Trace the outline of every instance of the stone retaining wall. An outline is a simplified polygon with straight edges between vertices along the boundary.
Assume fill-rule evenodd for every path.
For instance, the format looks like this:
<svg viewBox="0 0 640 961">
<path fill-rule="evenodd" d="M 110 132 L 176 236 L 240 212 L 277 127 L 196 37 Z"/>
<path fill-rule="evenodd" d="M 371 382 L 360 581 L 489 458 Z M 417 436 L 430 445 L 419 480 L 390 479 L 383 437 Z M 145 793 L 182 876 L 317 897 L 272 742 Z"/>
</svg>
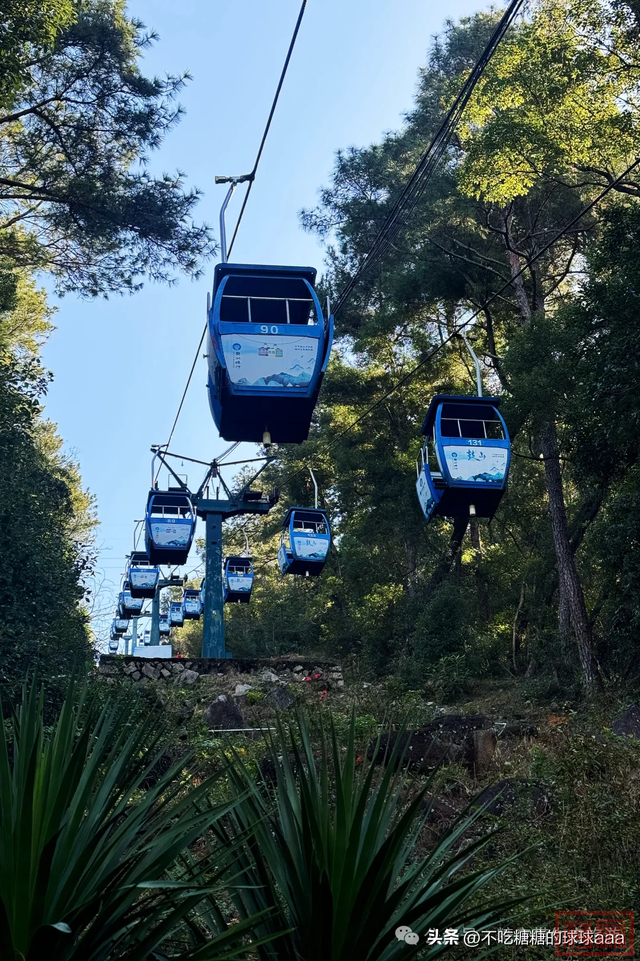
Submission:
<svg viewBox="0 0 640 961">
<path fill-rule="evenodd" d="M 342 668 L 334 662 L 310 657 L 287 656 L 259 659 L 249 659 L 231 658 L 227 659 L 139 658 L 131 656 L 101 655 L 97 673 L 108 680 L 127 678 L 134 682 L 143 683 L 150 680 L 185 686 L 194 685 L 201 676 L 252 675 L 265 675 L 271 673 L 275 682 L 329 681 L 338 688 L 343 686 Z"/>
</svg>

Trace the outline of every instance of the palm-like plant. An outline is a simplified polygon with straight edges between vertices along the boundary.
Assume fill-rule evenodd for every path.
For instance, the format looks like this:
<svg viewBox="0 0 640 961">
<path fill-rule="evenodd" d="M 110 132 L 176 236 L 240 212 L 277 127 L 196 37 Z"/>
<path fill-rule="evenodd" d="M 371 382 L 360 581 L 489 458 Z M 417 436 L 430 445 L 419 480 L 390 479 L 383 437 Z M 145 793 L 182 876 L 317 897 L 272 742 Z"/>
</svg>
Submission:
<svg viewBox="0 0 640 961">
<path fill-rule="evenodd" d="M 121 961 L 144 961 L 169 956 L 196 961 L 236 957 L 247 950 L 245 942 L 256 920 L 248 917 L 229 927 L 214 901 L 219 880 L 209 865 L 192 862 L 188 873 L 176 881 L 172 868 L 180 854 L 232 807 L 229 803 L 203 812 L 197 806 L 211 788 L 210 780 L 194 788 L 178 764 L 157 779 L 150 777 L 162 752 L 162 733 L 145 719 L 130 720 L 120 704 L 93 711 L 82 689 L 73 683 L 56 724 L 48 731 L 43 724 L 42 701 L 34 687 L 24 693 L 20 708 L 0 736 L 0 959 L 8 961 Z"/>
<path fill-rule="evenodd" d="M 431 958 L 444 949 L 442 942 L 428 949 L 422 936 L 430 929 L 484 927 L 499 920 L 516 902 L 479 904 L 479 894 L 507 864 L 473 870 L 469 863 L 489 838 L 485 835 L 470 843 L 463 837 L 479 814 L 464 815 L 427 854 L 418 855 L 416 847 L 425 822 L 425 794 L 430 785 L 411 793 L 399 746 L 390 754 L 385 770 L 356 756 L 353 718 L 346 751 L 341 751 L 333 727 L 330 736 L 323 734 L 315 752 L 306 722 L 300 717 L 287 732 L 280 726 L 269 752 L 277 775 L 274 791 L 258 783 L 237 755 L 228 762 L 227 772 L 237 803 L 233 815 L 236 835 L 244 836 L 243 870 L 246 887 L 237 891 L 238 904 L 246 917 L 266 909 L 272 909 L 261 930 L 263 935 L 289 928 L 290 933 L 273 944 L 267 943 L 258 948 L 261 959 L 274 961 L 388 961 L 411 958 L 415 953 Z M 403 924 L 422 937 L 416 946 L 397 939 L 395 930 Z"/>
</svg>

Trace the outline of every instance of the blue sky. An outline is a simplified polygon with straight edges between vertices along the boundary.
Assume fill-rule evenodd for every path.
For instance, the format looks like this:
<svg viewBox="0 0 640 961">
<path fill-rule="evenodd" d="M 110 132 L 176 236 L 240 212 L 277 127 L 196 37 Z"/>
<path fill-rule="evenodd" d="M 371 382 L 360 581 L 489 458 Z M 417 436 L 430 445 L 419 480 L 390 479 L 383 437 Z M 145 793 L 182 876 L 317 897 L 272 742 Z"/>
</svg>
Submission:
<svg viewBox="0 0 640 961">
<path fill-rule="evenodd" d="M 150 445 L 166 441 L 205 320 L 206 291 L 211 284 L 213 261 L 199 282 L 183 279 L 172 288 L 150 284 L 133 296 L 88 302 L 69 296 L 57 301 L 56 328 L 43 355 L 55 378 L 46 400 L 46 415 L 57 423 L 67 449 L 80 463 L 84 483 L 96 497 L 99 517 L 100 572 L 105 576 L 96 608 L 105 615 L 95 623 L 102 636 L 113 605 L 125 554 L 131 550 L 134 520 L 142 516 L 150 479 Z M 445 18 L 457 19 L 482 7 L 473 0 L 451 0 L 446 6 L 426 0 L 310 0 L 259 171 L 233 253 L 238 262 L 309 264 L 322 268 L 323 252 L 314 238 L 301 231 L 297 212 L 316 203 L 320 186 L 328 183 L 336 149 L 375 142 L 386 130 L 396 129 L 412 103 L 419 67 L 424 64 L 432 36 L 442 29 Z M 181 171 L 205 193 L 196 216 L 216 226 L 225 188 L 213 185 L 215 174 L 241 174 L 251 168 L 299 8 L 299 0 L 130 0 L 128 11 L 160 35 L 159 42 L 148 52 L 142 69 L 153 74 L 189 72 L 193 78 L 179 98 L 187 114 L 152 159 L 152 170 Z M 174 451 L 208 461 L 228 446 L 219 439 L 209 412 L 205 388 L 207 363 L 200 358 L 172 445 Z M 242 197 L 237 194 L 229 210 L 232 226 Z M 201 475 L 187 466 L 190 485 L 197 488 Z"/>
</svg>

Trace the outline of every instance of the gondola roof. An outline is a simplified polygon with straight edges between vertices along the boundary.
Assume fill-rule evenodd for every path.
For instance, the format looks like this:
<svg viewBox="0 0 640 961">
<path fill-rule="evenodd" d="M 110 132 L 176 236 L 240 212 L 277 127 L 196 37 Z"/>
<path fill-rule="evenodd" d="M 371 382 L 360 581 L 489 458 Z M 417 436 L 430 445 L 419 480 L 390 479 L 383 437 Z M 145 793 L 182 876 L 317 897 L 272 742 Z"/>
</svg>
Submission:
<svg viewBox="0 0 640 961">
<path fill-rule="evenodd" d="M 477 413 L 481 415 L 480 419 L 491 419 L 491 409 L 499 406 L 501 401 L 499 397 L 488 396 L 484 397 L 459 395 L 435 395 L 431 401 L 421 431 L 422 436 L 431 432 L 434 424 L 438 408 L 444 403 L 449 403 L 457 406 L 461 409 L 452 415 L 464 418 L 470 405 L 480 408 L 485 407 L 484 412 L 478 409 Z"/>
<path fill-rule="evenodd" d="M 258 265 L 231 263 L 219 263 L 214 269 L 214 292 L 225 277 L 240 277 L 245 282 L 254 276 L 262 280 L 266 278 L 279 279 L 300 279 L 307 280 L 313 287 L 317 274 L 316 268 L 307 266 Z"/>
</svg>

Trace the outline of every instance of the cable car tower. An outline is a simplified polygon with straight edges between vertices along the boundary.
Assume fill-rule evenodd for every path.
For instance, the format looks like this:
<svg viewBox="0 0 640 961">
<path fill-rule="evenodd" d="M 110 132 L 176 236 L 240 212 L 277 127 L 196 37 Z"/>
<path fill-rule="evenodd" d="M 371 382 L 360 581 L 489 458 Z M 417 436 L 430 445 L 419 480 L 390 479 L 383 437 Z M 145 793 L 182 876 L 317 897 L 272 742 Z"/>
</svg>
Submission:
<svg viewBox="0 0 640 961">
<path fill-rule="evenodd" d="M 231 491 L 220 474 L 220 464 L 215 459 L 211 464 L 198 491 L 193 495 L 189 495 L 197 515 L 205 521 L 205 572 L 203 606 L 204 616 L 202 657 L 207 658 L 224 658 L 232 656 L 226 652 L 223 611 L 225 598 L 223 565 L 222 523 L 229 518 L 246 514 L 265 514 L 278 502 L 279 496 L 277 490 L 266 494 L 252 489 L 253 484 L 273 458 L 261 456 L 262 465 L 238 491 Z M 154 447 L 154 454 L 163 464 L 175 479 L 180 480 L 167 461 L 167 457 L 178 456 Z M 224 466 L 235 466 L 233 461 Z M 220 496 L 220 487 L 226 496 Z M 208 496 L 213 492 L 215 497 Z"/>
<path fill-rule="evenodd" d="M 220 212 L 221 261 L 214 270 L 213 296 L 207 296 L 207 322 L 208 396 L 213 417 L 222 438 L 238 443 L 302 443 L 307 437 L 333 340 L 333 318 L 328 304 L 324 315 L 315 288 L 316 268 L 295 266 L 228 264 L 224 213 L 238 184 L 254 180 L 255 172 L 241 177 L 216 177 L 216 182 L 230 185 Z M 199 489 L 194 495 L 169 464 L 167 458 L 181 456 L 168 451 L 168 444 L 151 448 L 177 484 L 159 491 L 153 466 L 144 524 L 146 553 L 133 551 L 126 570 L 132 598 L 152 597 L 152 638 L 201 615 L 196 590 L 185 591 L 181 602 L 172 602 L 168 615 L 159 615 L 160 588 L 175 584 L 177 579 L 160 577 L 159 566 L 185 564 L 194 536 L 197 516 L 205 521 L 205 576 L 201 597 L 204 616 L 202 657 L 225 659 L 224 602 L 248 602 L 255 574 L 248 556 L 227 557 L 223 563 L 222 521 L 238 515 L 267 513 L 280 497 L 276 490 L 266 494 L 251 488 L 273 456 L 257 457 L 264 463 L 248 482 L 232 493 L 220 475 L 220 459 L 212 461 Z M 326 514 L 317 508 L 313 510 L 298 508 L 288 511 L 286 521 L 292 553 L 285 568 L 292 573 L 320 574 L 331 541 Z M 209 487 L 215 487 L 215 497 L 209 496 Z"/>
</svg>

